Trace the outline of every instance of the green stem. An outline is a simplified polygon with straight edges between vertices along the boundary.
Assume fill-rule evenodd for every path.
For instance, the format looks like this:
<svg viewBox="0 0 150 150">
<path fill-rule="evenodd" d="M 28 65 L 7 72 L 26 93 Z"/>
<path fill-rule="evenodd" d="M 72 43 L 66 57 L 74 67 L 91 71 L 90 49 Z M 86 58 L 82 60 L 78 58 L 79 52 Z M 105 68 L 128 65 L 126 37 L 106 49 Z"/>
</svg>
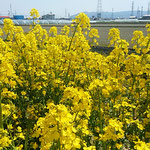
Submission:
<svg viewBox="0 0 150 150">
<path fill-rule="evenodd" d="M 70 59 L 67 72 L 65 78 L 65 82 L 64 82 L 67 86 L 68 82 L 67 81 L 69 72 L 71 65 L 71 59 Z"/>
<path fill-rule="evenodd" d="M 101 98 L 99 94 L 99 123 L 100 131 L 101 135 L 103 131 L 102 128 L 102 117 L 101 114 L 102 116 L 101 111 Z M 99 92 L 100 92 L 100 91 L 99 90 Z"/>
<path fill-rule="evenodd" d="M 73 37 L 75 36 L 76 31 L 79 24 L 77 24 L 77 25 L 72 36 L 69 46 L 68 50 L 69 52 L 73 41 Z M 71 66 L 71 58 L 69 61 L 69 64 L 67 72 L 65 78 L 65 82 L 67 86 L 67 80 L 68 76 Z"/>
<path fill-rule="evenodd" d="M 0 100 L 0 128 L 3 128 L 3 119 L 2 114 L 2 110 L 1 97 Z"/>
<path fill-rule="evenodd" d="M 122 123 L 124 120 L 124 106 L 122 109 Z"/>
<path fill-rule="evenodd" d="M 27 129 L 27 130 L 25 138 L 25 145 L 24 150 L 28 150 L 28 142 L 30 129 L 29 121 L 28 120 Z"/>
<path fill-rule="evenodd" d="M 3 122 L 2 109 L 2 103 L 1 90 L 0 91 L 0 128 L 3 128 Z"/>
<path fill-rule="evenodd" d="M 61 150 L 60 138 L 58 141 L 58 146 L 59 150 Z"/>
<path fill-rule="evenodd" d="M 69 45 L 68 52 L 70 50 L 73 40 L 74 37 L 78 26 L 80 24 L 76 24 L 78 25 L 76 26 L 74 32 L 72 36 L 71 41 Z"/>
<path fill-rule="evenodd" d="M 88 84 L 90 84 L 91 77 L 88 70 L 85 59 L 84 58 L 84 62 L 86 71 L 87 76 Z"/>
<path fill-rule="evenodd" d="M 120 52 L 118 56 L 118 60 L 117 60 L 117 67 L 119 66 Z M 118 78 L 118 70 L 117 70 L 117 72 L 116 72 L 116 78 Z M 117 68 L 118 69 L 118 68 Z"/>
</svg>

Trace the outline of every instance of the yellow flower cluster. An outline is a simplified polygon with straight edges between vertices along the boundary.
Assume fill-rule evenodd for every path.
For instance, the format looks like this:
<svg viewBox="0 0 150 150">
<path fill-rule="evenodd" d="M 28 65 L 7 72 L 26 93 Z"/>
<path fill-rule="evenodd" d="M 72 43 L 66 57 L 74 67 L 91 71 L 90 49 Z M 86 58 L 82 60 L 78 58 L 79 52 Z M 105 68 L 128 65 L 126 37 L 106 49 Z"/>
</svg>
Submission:
<svg viewBox="0 0 150 150">
<path fill-rule="evenodd" d="M 57 27 L 51 27 L 49 31 L 51 37 L 52 36 L 56 36 L 57 34 Z"/>
<path fill-rule="evenodd" d="M 70 27 L 66 25 L 61 29 L 61 34 L 64 35 L 68 36 L 70 31 Z"/>
<path fill-rule="evenodd" d="M 34 8 L 32 8 L 32 10 L 30 12 L 30 16 L 34 18 L 33 19 L 39 18 L 40 16 L 38 10 Z"/>
<path fill-rule="evenodd" d="M 74 22 L 78 25 L 82 27 L 83 29 L 88 28 L 90 28 L 91 27 L 90 22 L 90 18 L 89 20 L 88 16 L 83 13 L 80 13 L 77 17 L 76 15 L 76 19 L 72 21 Z"/>
<path fill-rule="evenodd" d="M 111 39 L 110 42 L 109 46 L 113 45 L 116 46 L 116 43 L 119 39 L 120 41 L 120 33 L 119 29 L 115 28 L 111 28 L 113 29 L 110 29 L 108 37 L 108 39 Z"/>
<path fill-rule="evenodd" d="M 51 27 L 48 31 L 42 28 L 39 24 L 35 26 L 26 34 L 21 27 L 16 27 L 10 19 L 4 20 L 4 26 L 0 33 L 0 149 L 9 149 L 26 150 L 30 149 L 53 150 L 91 150 L 102 149 L 106 150 L 113 149 L 149 149 L 150 135 L 149 127 L 150 123 L 150 57 L 149 53 L 150 45 L 150 25 L 146 25 L 147 31 L 147 36 L 140 31 L 134 31 L 132 40 L 134 53 L 129 51 L 129 43 L 125 40 L 120 38 L 120 31 L 114 28 L 109 31 L 110 45 L 115 47 L 109 55 L 102 55 L 96 52 L 91 51 L 93 44 L 99 36 L 97 29 L 92 29 L 90 25 L 89 19 L 83 12 L 76 17 L 71 26 L 64 26 L 59 34 L 56 27 Z M 37 10 L 33 9 L 31 14 L 34 18 L 39 16 Z"/>
<path fill-rule="evenodd" d="M 97 38 L 99 38 L 100 37 L 98 31 L 98 29 L 96 29 L 92 28 L 90 31 L 88 36 L 92 39 L 91 43 L 90 44 L 91 46 L 94 42 L 95 43 L 98 45 L 98 43 L 96 39 Z"/>
<path fill-rule="evenodd" d="M 118 139 L 122 139 L 124 136 L 124 132 L 122 128 L 123 128 L 123 124 L 119 121 L 116 119 L 110 119 L 109 122 L 109 126 L 108 124 L 105 128 L 104 126 L 103 132 L 104 130 L 104 135 L 101 136 L 100 134 L 101 138 L 101 140 L 104 141 L 110 140 L 117 141 Z"/>
<path fill-rule="evenodd" d="M 54 105 L 53 103 L 49 103 L 48 106 L 49 111 L 44 118 L 39 118 L 37 122 L 37 126 L 35 126 L 36 131 L 34 136 L 38 137 L 39 136 L 40 136 L 41 146 L 42 146 L 41 150 L 49 149 L 52 145 L 55 147 L 54 144 L 55 142 L 53 141 L 59 142 L 61 149 L 65 149 L 70 150 L 73 148 L 80 148 L 80 138 L 77 137 L 76 134 L 77 131 L 74 126 L 74 119 L 72 115 L 68 112 L 67 107 L 65 107 L 65 105 L 58 104 L 60 105 Z"/>
<path fill-rule="evenodd" d="M 1 28 L 0 29 L 0 36 L 4 35 L 3 34 L 3 32 Z"/>
<path fill-rule="evenodd" d="M 135 150 L 149 150 L 150 148 L 150 143 L 146 143 L 142 141 L 138 140 L 138 141 L 134 143 L 137 145 L 134 146 Z"/>
<path fill-rule="evenodd" d="M 8 132 L 6 130 L 2 129 L 0 129 L 0 150 L 6 149 L 10 146 L 11 142 L 9 135 L 8 137 Z"/>
</svg>

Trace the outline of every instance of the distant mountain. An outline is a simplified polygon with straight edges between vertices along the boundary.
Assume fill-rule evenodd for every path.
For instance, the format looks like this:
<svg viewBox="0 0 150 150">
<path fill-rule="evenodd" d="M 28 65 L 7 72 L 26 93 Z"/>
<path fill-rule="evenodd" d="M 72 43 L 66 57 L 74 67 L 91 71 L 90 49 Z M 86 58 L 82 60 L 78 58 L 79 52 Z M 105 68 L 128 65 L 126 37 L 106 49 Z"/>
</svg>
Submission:
<svg viewBox="0 0 150 150">
<path fill-rule="evenodd" d="M 113 18 L 129 18 L 131 14 L 131 11 L 121 11 L 119 12 L 114 12 L 113 14 Z M 102 18 L 106 18 L 107 19 L 112 18 L 112 12 L 102 12 Z M 88 17 L 92 18 L 93 16 L 96 17 L 97 17 L 97 13 L 95 12 L 86 12 L 88 11 L 84 12 Z M 72 14 L 71 18 L 75 18 L 75 16 L 76 16 L 80 13 L 73 15 Z M 147 13 L 147 11 L 143 11 L 143 15 L 146 15 Z M 137 14 L 137 11 L 134 11 L 134 16 L 138 15 Z"/>
</svg>

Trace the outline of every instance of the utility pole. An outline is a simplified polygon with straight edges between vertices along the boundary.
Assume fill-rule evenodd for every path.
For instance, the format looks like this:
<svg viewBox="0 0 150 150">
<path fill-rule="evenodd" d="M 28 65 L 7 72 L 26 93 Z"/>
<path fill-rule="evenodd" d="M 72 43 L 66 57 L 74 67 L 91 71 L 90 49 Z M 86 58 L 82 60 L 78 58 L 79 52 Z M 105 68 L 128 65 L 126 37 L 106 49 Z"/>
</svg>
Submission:
<svg viewBox="0 0 150 150">
<path fill-rule="evenodd" d="M 150 1 L 148 4 L 148 8 L 147 15 L 150 15 Z"/>
<path fill-rule="evenodd" d="M 12 16 L 12 5 L 10 3 L 10 12 L 9 10 L 10 14 L 10 19 Z"/>
<path fill-rule="evenodd" d="M 68 13 L 68 18 L 70 18 L 70 13 Z"/>
<path fill-rule="evenodd" d="M 112 14 L 111 19 L 114 19 L 114 9 L 112 7 Z"/>
<path fill-rule="evenodd" d="M 67 16 L 67 9 L 65 9 L 65 19 Z"/>
<path fill-rule="evenodd" d="M 140 10 L 138 5 L 137 12 L 137 18 L 140 18 Z"/>
<path fill-rule="evenodd" d="M 102 17 L 102 0 L 98 0 L 97 9 L 97 18 L 99 21 Z"/>
<path fill-rule="evenodd" d="M 143 5 L 141 8 L 141 17 L 143 17 Z"/>
<path fill-rule="evenodd" d="M 134 16 L 134 1 L 132 1 L 131 14 L 131 16 Z"/>
</svg>

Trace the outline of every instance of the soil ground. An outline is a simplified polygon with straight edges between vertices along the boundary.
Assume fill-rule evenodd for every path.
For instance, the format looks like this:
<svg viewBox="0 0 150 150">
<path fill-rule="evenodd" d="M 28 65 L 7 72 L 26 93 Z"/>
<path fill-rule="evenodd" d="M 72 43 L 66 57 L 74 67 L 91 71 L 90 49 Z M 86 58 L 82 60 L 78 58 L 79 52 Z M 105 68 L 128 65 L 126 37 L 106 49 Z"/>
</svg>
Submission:
<svg viewBox="0 0 150 150">
<path fill-rule="evenodd" d="M 120 32 L 121 39 L 125 39 L 130 44 L 130 48 L 132 48 L 131 40 L 133 35 L 133 33 L 135 30 L 139 30 L 143 32 L 145 36 L 146 34 L 146 29 L 145 27 L 146 23 L 101 23 L 95 24 L 96 23 L 92 24 L 91 23 L 92 28 L 94 28 L 98 29 L 100 37 L 98 40 L 100 48 L 101 47 L 107 47 L 109 43 L 108 36 L 109 30 L 112 28 L 117 28 L 121 31 Z M 58 24 L 54 24 L 52 25 L 41 25 L 47 30 L 51 29 L 50 28 L 50 27 L 55 26 L 58 28 L 58 33 L 59 33 L 61 29 L 64 25 Z M 25 25 L 21 27 L 23 28 L 25 32 L 28 32 L 29 31 L 29 27 L 28 25 Z M 0 29 L 1 28 L 4 26 L 0 25 Z"/>
</svg>

